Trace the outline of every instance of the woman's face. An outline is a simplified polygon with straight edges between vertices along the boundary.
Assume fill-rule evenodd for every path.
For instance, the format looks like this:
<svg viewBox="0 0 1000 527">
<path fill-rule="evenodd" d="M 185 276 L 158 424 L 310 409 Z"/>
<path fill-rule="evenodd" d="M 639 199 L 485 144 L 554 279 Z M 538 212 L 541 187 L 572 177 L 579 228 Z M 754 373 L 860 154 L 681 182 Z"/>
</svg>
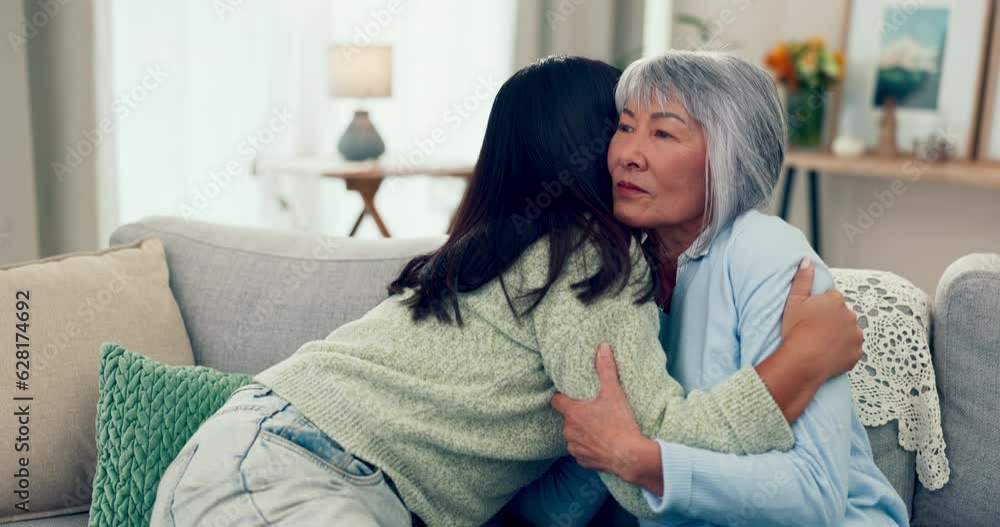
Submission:
<svg viewBox="0 0 1000 527">
<path fill-rule="evenodd" d="M 616 132 L 610 141 L 608 153 L 608 165 L 613 185 L 614 211 L 616 218 L 629 226 L 647 229 L 700 226 L 704 210 L 706 187 L 706 143 L 702 127 L 687 112 L 681 104 L 674 102 L 662 105 L 654 100 L 644 105 L 627 104 L 623 109 Z"/>
</svg>

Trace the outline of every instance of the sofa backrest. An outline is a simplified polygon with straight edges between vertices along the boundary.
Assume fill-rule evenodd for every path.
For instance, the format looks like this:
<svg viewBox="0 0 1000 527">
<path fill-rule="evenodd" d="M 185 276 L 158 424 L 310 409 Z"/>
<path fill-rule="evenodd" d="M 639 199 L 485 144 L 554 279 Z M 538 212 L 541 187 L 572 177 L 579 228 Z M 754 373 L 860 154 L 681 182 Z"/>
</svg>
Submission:
<svg viewBox="0 0 1000 527">
<path fill-rule="evenodd" d="M 170 275 L 170 284 L 181 310 L 191 341 L 196 363 L 229 372 L 256 373 L 289 356 L 305 342 L 324 338 L 338 326 L 358 318 L 387 297 L 386 286 L 412 256 L 429 251 L 443 243 L 444 237 L 403 240 L 367 240 L 335 237 L 302 232 L 228 226 L 168 216 L 150 216 L 115 229 L 110 238 L 112 244 L 125 243 L 149 234 L 156 234 L 164 244 Z"/>
<path fill-rule="evenodd" d="M 918 486 L 913 505 L 914 526 L 992 526 L 1000 524 L 1000 387 L 1000 256 L 993 254 L 973 254 L 961 258 L 948 267 L 938 285 L 934 309 L 932 352 L 941 406 L 946 453 L 950 464 L 950 481 L 942 488 L 933 492 Z"/>
</svg>

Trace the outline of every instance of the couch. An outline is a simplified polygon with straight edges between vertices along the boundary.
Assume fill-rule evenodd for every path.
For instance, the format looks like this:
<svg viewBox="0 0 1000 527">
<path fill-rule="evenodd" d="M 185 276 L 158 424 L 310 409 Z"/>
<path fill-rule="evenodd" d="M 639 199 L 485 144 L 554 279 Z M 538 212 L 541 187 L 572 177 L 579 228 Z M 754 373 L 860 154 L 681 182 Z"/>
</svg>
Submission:
<svg viewBox="0 0 1000 527">
<path fill-rule="evenodd" d="M 385 297 L 385 285 L 409 257 L 440 245 L 443 237 L 403 240 L 363 240 L 306 233 L 220 225 L 166 216 L 152 216 L 117 228 L 110 237 L 110 244 L 126 243 L 149 234 L 158 235 L 165 245 L 171 284 L 192 342 L 196 363 L 229 372 L 255 373 L 291 354 L 305 341 L 324 338 L 335 328 L 362 315 Z M 898 447 L 896 422 L 867 429 L 876 461 L 910 508 L 913 525 L 955 526 L 1000 525 L 1000 342 L 1000 255 L 969 255 L 958 260 L 946 270 L 937 288 L 932 320 L 932 353 L 936 370 L 951 479 L 944 488 L 931 492 L 921 486 L 915 475 L 915 454 Z M 18 527 L 76 527 L 87 525 L 87 513 L 14 523 Z"/>
</svg>

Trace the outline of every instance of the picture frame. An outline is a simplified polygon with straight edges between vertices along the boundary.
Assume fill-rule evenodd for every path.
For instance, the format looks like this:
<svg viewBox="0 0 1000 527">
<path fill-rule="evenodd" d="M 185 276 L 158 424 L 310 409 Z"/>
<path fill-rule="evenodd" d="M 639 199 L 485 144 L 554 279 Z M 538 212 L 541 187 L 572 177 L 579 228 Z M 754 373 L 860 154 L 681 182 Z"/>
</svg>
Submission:
<svg viewBox="0 0 1000 527">
<path fill-rule="evenodd" d="M 854 136 L 871 148 L 877 148 L 882 105 L 889 96 L 896 100 L 897 146 L 902 153 L 912 151 L 916 140 L 923 141 L 936 132 L 950 139 L 955 145 L 954 159 L 971 160 L 977 148 L 978 116 L 993 9 L 991 0 L 925 0 L 916 3 L 911 0 L 848 0 L 846 8 L 845 37 L 845 60 L 847 68 L 839 99 L 836 134 Z"/>
<path fill-rule="evenodd" d="M 1000 164 L 1000 8 L 995 8 L 993 15 L 992 44 L 988 56 L 987 78 L 984 89 L 978 147 L 976 156 L 977 160 Z"/>
</svg>

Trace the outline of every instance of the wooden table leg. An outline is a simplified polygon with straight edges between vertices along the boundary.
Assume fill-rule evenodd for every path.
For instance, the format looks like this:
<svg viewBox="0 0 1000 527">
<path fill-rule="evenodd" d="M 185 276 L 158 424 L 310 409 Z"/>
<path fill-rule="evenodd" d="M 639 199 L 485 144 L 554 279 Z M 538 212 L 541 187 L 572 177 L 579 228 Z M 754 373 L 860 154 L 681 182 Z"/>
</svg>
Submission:
<svg viewBox="0 0 1000 527">
<path fill-rule="evenodd" d="M 346 186 L 347 189 L 357 191 L 361 195 L 364 205 L 364 209 L 359 216 L 349 235 L 354 236 L 361 222 L 366 214 L 370 215 L 374 219 L 381 234 L 387 238 L 391 236 L 380 215 L 375 206 L 375 196 L 382 182 L 382 178 L 377 178 L 370 177 L 366 178 L 345 178 Z"/>
<path fill-rule="evenodd" d="M 363 197 L 366 203 L 366 207 L 369 213 L 375 221 L 380 232 L 384 237 L 389 238 L 391 235 L 374 205 L 374 195 Z"/>
<path fill-rule="evenodd" d="M 360 212 L 356 221 L 352 227 L 349 233 L 351 237 L 355 236 L 359 228 L 362 221 L 367 214 L 367 208 L 362 208 L 364 209 Z"/>
</svg>

